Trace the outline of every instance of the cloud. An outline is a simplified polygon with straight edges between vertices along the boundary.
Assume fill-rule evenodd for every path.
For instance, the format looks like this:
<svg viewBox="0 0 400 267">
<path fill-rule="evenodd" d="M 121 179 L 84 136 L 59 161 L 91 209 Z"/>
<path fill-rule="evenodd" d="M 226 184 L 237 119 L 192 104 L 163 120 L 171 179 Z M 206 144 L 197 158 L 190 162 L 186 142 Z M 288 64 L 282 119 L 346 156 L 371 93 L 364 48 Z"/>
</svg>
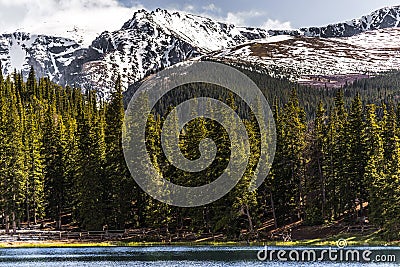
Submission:
<svg viewBox="0 0 400 267">
<path fill-rule="evenodd" d="M 195 12 L 196 10 L 195 6 L 188 4 L 184 6 L 184 11 L 187 12 Z"/>
<path fill-rule="evenodd" d="M 0 0 L 0 26 L 1 32 L 7 32 L 22 31 L 40 34 L 45 34 L 59 36 L 74 37 L 83 39 L 83 45 L 89 45 L 92 40 L 99 34 L 105 30 L 112 31 L 120 28 L 124 22 L 131 18 L 136 10 L 144 7 L 139 4 L 132 7 L 128 7 L 121 5 L 117 0 L 15 0 L 11 1 L 7 0 Z M 72 31 L 74 29 L 79 31 Z"/>
<path fill-rule="evenodd" d="M 212 3 L 208 5 L 202 7 L 202 9 L 209 12 L 214 12 L 219 13 L 223 10 L 215 5 L 215 4 Z"/>
<path fill-rule="evenodd" d="M 128 20 L 132 17 L 135 11 L 145 7 L 138 1 L 131 1 L 130 4 L 122 4 L 117 0 L 4 0 L 0 0 L 0 33 L 9 32 L 22 31 L 39 34 L 68 37 L 78 41 L 81 40 L 83 45 L 88 46 L 102 31 L 113 31 L 118 29 Z M 180 11 L 196 14 L 241 26 L 249 26 L 262 25 L 263 28 L 272 29 L 291 29 L 291 22 L 281 22 L 278 20 L 265 20 L 266 13 L 254 10 L 235 12 L 225 12 L 218 6 L 213 3 L 203 6 L 187 4 L 180 7 Z M 179 9 L 170 8 L 172 10 L 179 11 Z"/>
<path fill-rule="evenodd" d="M 289 30 L 293 29 L 290 21 L 284 22 L 280 22 L 282 21 L 269 19 L 266 22 L 261 25 L 261 29 L 262 28 L 269 30 Z"/>
<path fill-rule="evenodd" d="M 252 24 L 248 21 L 256 19 L 265 15 L 265 13 L 253 10 L 249 10 L 251 11 L 230 12 L 228 12 L 225 18 L 223 18 L 224 21 L 230 23 L 234 24 L 237 26 L 247 26 Z"/>
</svg>

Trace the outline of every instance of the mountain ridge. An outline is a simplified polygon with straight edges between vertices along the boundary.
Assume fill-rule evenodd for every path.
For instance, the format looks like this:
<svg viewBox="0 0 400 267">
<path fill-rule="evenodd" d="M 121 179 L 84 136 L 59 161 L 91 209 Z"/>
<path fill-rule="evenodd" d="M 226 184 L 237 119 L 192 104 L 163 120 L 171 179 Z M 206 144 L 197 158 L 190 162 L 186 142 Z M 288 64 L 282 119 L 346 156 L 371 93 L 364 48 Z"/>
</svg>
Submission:
<svg viewBox="0 0 400 267">
<path fill-rule="evenodd" d="M 316 37 L 323 37 L 327 38 L 336 37 L 350 37 L 360 33 L 372 30 L 377 30 L 381 29 L 390 28 L 400 27 L 400 6 L 393 6 L 391 7 L 385 7 L 374 11 L 368 15 L 363 16 L 359 19 L 355 19 L 341 23 L 331 24 L 321 27 L 317 27 L 301 28 L 300 31 L 302 31 L 305 36 Z"/>
</svg>

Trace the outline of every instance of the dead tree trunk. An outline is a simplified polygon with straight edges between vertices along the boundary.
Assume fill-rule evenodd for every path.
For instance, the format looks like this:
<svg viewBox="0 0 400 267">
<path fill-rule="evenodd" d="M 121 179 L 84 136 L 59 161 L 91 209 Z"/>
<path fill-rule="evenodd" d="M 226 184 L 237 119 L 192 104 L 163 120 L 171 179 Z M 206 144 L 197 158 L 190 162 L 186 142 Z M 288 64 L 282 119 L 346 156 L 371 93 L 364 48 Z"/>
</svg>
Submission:
<svg viewBox="0 0 400 267">
<path fill-rule="evenodd" d="M 26 209 L 27 223 L 28 228 L 32 227 L 31 226 L 30 221 L 30 217 L 29 204 L 27 200 Z"/>
<path fill-rule="evenodd" d="M 7 213 L 5 216 L 6 234 L 9 234 L 10 233 L 10 229 L 9 216 Z"/>
<path fill-rule="evenodd" d="M 13 234 L 16 234 L 16 218 L 15 211 L 13 211 L 12 214 L 12 224 Z"/>
<path fill-rule="evenodd" d="M 252 234 L 253 234 L 254 229 L 251 215 L 249 209 L 248 204 L 245 204 L 246 210 L 246 214 L 249 224 L 249 233 Z"/>
<path fill-rule="evenodd" d="M 272 192 L 270 194 L 271 205 L 273 216 L 274 222 L 274 226 L 276 230 L 278 227 L 278 225 L 275 211 L 274 202 Z"/>
</svg>

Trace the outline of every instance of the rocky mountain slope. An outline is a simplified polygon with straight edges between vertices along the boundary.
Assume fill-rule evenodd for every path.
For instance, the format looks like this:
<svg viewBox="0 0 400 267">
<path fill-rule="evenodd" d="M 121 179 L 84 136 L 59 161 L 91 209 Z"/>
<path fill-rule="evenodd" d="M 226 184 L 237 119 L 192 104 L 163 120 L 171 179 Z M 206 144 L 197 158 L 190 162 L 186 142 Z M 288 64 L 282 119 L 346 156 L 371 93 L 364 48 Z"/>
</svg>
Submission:
<svg viewBox="0 0 400 267">
<path fill-rule="evenodd" d="M 361 18 L 320 27 L 311 27 L 292 30 L 269 30 L 268 32 L 270 36 L 283 35 L 297 36 L 320 37 L 328 38 L 337 37 L 350 37 L 367 31 L 390 28 L 400 27 L 400 6 L 395 6 L 391 7 L 387 7 L 374 11 L 368 15 L 360 17 Z"/>
<path fill-rule="evenodd" d="M 10 74 L 15 70 L 22 71 L 26 76 L 30 70 L 30 66 L 34 67 L 38 76 L 47 76 L 51 79 L 57 81 L 61 78 L 65 70 L 78 55 L 81 51 L 80 46 L 74 41 L 66 38 L 41 35 L 33 35 L 26 33 L 14 33 L 10 34 L 4 34 L 0 35 L 0 59 L 3 68 L 2 70 L 5 75 Z"/>
<path fill-rule="evenodd" d="M 326 38 L 299 36 L 278 36 L 265 41 L 257 41 L 241 45 L 213 53 L 207 58 L 232 64 L 244 64 L 251 61 L 250 67 L 267 72 L 274 76 L 285 77 L 302 82 L 312 79 L 316 76 L 321 75 L 330 76 L 348 74 L 372 74 L 396 69 L 400 69 L 400 29 L 396 28 L 385 29 L 365 32 L 351 37 L 333 38 Z"/>
<path fill-rule="evenodd" d="M 203 55 L 209 52 L 233 46 L 251 40 L 265 38 L 267 34 L 266 30 L 259 29 L 234 27 L 234 25 L 217 22 L 210 19 L 194 15 L 179 13 L 170 13 L 165 10 L 158 9 L 151 12 L 141 10 L 135 13 L 132 19 L 126 22 L 120 30 L 112 32 L 105 32 L 100 35 L 85 52 L 83 56 L 75 59 L 70 69 L 60 82 L 64 84 L 76 83 L 89 88 L 99 89 L 112 87 L 117 75 L 121 74 L 123 83 L 125 87 L 143 78 L 150 73 L 196 56 Z"/>
<path fill-rule="evenodd" d="M 350 37 L 363 32 L 374 30 L 390 28 L 400 27 L 400 6 L 395 6 L 393 7 L 388 7 L 381 9 L 375 11 L 368 15 L 364 16 L 359 19 L 355 19 L 350 21 L 330 25 L 323 27 L 315 27 L 305 28 L 299 29 L 305 36 L 322 37 Z"/>
</svg>

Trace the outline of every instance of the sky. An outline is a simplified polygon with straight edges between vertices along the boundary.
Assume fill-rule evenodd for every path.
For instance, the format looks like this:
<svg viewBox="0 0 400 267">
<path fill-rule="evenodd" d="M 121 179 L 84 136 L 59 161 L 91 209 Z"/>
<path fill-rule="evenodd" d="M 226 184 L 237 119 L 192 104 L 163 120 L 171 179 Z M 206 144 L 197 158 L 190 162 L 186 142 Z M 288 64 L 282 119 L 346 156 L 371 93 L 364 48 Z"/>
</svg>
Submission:
<svg viewBox="0 0 400 267">
<path fill-rule="evenodd" d="M 400 1 L 382 0 L 378 1 L 370 0 L 337 0 L 333 1 L 313 0 L 251 0 L 204 0 L 200 1 L 184 0 L 10 0 L 0 0 L 0 33 L 19 31 L 77 38 L 88 40 L 93 40 L 97 35 L 106 30 L 111 31 L 121 28 L 125 21 L 129 20 L 137 9 L 153 10 L 157 8 L 179 11 L 206 16 L 225 22 L 233 23 L 239 26 L 246 26 L 261 27 L 269 29 L 294 29 L 307 26 L 321 26 L 331 23 L 339 22 L 360 17 L 382 7 L 400 5 Z"/>
</svg>

